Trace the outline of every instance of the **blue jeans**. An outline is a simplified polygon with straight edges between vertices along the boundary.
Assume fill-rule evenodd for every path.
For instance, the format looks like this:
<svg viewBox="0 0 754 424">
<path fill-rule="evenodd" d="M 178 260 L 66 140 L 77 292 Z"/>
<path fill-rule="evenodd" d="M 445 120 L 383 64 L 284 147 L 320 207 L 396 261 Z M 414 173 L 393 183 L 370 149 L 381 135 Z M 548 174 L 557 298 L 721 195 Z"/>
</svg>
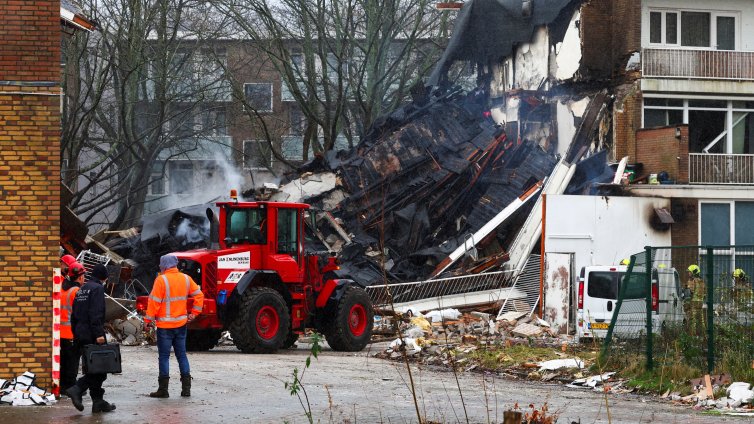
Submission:
<svg viewBox="0 0 754 424">
<path fill-rule="evenodd" d="M 157 343 L 159 355 L 159 377 L 169 377 L 169 362 L 171 345 L 175 353 L 176 358 L 178 362 L 181 375 L 186 375 L 190 374 L 190 368 L 188 359 L 186 353 L 186 344 L 187 328 L 186 325 L 176 328 L 157 328 Z"/>
</svg>

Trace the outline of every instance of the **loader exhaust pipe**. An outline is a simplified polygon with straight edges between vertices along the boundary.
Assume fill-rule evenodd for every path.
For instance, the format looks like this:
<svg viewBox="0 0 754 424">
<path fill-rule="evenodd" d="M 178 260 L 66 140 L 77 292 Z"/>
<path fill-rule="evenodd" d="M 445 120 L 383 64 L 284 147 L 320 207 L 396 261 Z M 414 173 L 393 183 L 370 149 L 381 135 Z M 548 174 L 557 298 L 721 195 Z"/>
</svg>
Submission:
<svg viewBox="0 0 754 424">
<path fill-rule="evenodd" d="M 215 250 L 220 249 L 219 240 L 219 221 L 213 210 L 211 208 L 207 208 L 206 215 L 210 223 L 210 233 L 209 235 L 210 239 L 209 248 Z"/>
</svg>

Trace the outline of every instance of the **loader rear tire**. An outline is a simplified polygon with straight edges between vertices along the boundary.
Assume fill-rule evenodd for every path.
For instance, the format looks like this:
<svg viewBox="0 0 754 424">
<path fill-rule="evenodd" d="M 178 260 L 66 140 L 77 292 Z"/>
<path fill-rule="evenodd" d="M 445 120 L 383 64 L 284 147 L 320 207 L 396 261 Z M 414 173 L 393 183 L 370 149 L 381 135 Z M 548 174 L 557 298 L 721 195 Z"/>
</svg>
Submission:
<svg viewBox="0 0 754 424">
<path fill-rule="evenodd" d="M 221 330 L 188 330 L 186 341 L 186 351 L 205 351 L 210 350 L 216 346 L 221 336 Z"/>
<path fill-rule="evenodd" d="M 364 289 L 353 285 L 346 288 L 335 310 L 335 314 L 327 322 L 325 329 L 325 338 L 332 349 L 338 351 L 347 351 L 351 352 L 360 351 L 370 342 L 373 328 L 374 314 L 371 299 Z"/>
<path fill-rule="evenodd" d="M 299 335 L 295 332 L 293 331 L 289 331 L 289 333 L 286 339 L 281 347 L 281 349 L 288 349 L 292 347 L 298 340 Z"/>
<path fill-rule="evenodd" d="M 282 347 L 290 331 L 290 318 L 287 305 L 281 294 L 273 289 L 265 287 L 253 287 L 246 290 L 242 296 L 239 309 L 234 320 L 230 323 L 229 330 L 236 346 L 244 353 L 273 353 Z"/>
</svg>

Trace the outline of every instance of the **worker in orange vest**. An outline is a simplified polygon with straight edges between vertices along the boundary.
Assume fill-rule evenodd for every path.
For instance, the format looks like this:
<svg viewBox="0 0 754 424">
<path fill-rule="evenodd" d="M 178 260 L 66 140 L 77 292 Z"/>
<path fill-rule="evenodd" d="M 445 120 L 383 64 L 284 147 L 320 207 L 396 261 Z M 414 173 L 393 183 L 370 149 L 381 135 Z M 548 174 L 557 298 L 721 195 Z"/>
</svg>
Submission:
<svg viewBox="0 0 754 424">
<path fill-rule="evenodd" d="M 149 296 L 147 311 L 144 318 L 145 326 L 154 321 L 157 328 L 157 340 L 159 359 L 158 391 L 150 393 L 150 397 L 163 398 L 169 397 L 168 391 L 170 350 L 172 345 L 180 370 L 182 387 L 181 396 L 190 397 L 191 382 L 190 367 L 186 352 L 186 346 L 187 324 L 195 319 L 202 311 L 204 296 L 199 287 L 190 276 L 180 272 L 177 268 L 178 260 L 174 255 L 165 255 L 160 258 L 160 269 L 162 273 L 155 279 L 152 290 Z M 188 312 L 187 303 L 188 298 L 193 298 L 192 310 Z"/>
<path fill-rule="evenodd" d="M 68 273 L 62 284 L 61 300 L 60 347 L 60 355 L 61 364 L 60 381 L 61 393 L 65 393 L 66 390 L 75 384 L 80 362 L 80 351 L 74 344 L 74 338 L 71 326 L 71 318 L 75 296 L 84 280 L 86 270 L 82 264 L 74 261 L 68 267 Z"/>
</svg>

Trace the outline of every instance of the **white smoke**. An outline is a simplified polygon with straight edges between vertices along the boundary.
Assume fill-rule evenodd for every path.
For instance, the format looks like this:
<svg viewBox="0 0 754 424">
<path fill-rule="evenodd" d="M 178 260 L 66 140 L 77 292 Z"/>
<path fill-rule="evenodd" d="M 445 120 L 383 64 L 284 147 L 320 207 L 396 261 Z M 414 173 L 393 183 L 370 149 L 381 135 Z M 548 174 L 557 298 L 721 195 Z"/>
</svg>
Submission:
<svg viewBox="0 0 754 424">
<path fill-rule="evenodd" d="M 232 164 L 221 153 L 215 153 L 213 160 L 201 161 L 192 161 L 193 171 L 190 180 L 179 180 L 179 178 L 188 178 L 171 173 L 168 178 L 170 187 L 188 187 L 188 193 L 180 194 L 171 193 L 161 201 L 163 209 L 172 209 L 212 202 L 220 198 L 227 198 L 231 189 L 235 189 L 240 193 L 243 189 L 244 178 Z"/>
</svg>

